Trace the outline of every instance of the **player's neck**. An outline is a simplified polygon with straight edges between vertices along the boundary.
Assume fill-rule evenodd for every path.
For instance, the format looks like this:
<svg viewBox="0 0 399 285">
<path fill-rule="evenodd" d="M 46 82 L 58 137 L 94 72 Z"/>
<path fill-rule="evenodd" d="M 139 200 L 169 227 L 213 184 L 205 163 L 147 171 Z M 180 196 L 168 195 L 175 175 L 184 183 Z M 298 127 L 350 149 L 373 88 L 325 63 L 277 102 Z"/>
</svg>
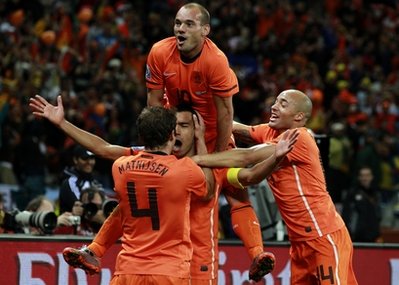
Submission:
<svg viewBox="0 0 399 285">
<path fill-rule="evenodd" d="M 191 63 L 195 61 L 201 54 L 202 50 L 202 47 L 198 52 L 193 55 L 184 54 L 180 53 L 180 57 L 183 62 L 186 63 Z"/>
</svg>

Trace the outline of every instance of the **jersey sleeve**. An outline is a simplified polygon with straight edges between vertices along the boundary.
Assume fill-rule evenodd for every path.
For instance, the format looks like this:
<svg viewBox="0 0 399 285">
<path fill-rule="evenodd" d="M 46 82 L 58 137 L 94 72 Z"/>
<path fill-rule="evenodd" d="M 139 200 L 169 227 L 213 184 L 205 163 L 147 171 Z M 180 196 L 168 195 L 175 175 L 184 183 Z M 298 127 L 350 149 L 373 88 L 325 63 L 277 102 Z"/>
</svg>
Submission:
<svg viewBox="0 0 399 285">
<path fill-rule="evenodd" d="M 267 132 L 269 128 L 270 127 L 266 124 L 261 124 L 259 125 L 251 126 L 249 130 L 251 138 L 257 143 L 262 143 L 266 142 L 265 135 Z"/>
<path fill-rule="evenodd" d="M 301 128 L 299 129 L 300 133 L 292 151 L 287 154 L 288 159 L 291 161 L 299 163 L 303 163 L 309 161 L 311 157 L 316 156 L 318 158 L 318 153 L 319 153 L 317 146 L 313 137 L 305 128 Z M 317 154 L 317 155 L 315 155 L 315 151 Z"/>
<path fill-rule="evenodd" d="M 212 69 L 210 73 L 210 88 L 215 96 L 224 97 L 230 97 L 239 92 L 238 80 L 234 72 L 230 67 L 226 57 L 222 53 L 214 58 L 214 60 L 212 63 Z"/>
<path fill-rule="evenodd" d="M 147 58 L 145 78 L 146 80 L 146 87 L 152 89 L 163 89 L 164 87 L 164 83 L 162 74 L 163 70 L 163 60 L 162 60 L 164 57 L 162 53 L 162 49 L 160 48 L 159 43 L 155 43 L 157 44 L 154 44 L 149 53 Z"/>
<path fill-rule="evenodd" d="M 190 191 L 195 195 L 201 197 L 205 197 L 207 193 L 207 187 L 205 175 L 201 168 L 196 164 L 189 158 L 187 158 L 187 160 L 186 165 L 187 169 L 191 169 L 190 173 L 191 175 L 191 180 L 190 178 L 191 184 Z"/>
</svg>

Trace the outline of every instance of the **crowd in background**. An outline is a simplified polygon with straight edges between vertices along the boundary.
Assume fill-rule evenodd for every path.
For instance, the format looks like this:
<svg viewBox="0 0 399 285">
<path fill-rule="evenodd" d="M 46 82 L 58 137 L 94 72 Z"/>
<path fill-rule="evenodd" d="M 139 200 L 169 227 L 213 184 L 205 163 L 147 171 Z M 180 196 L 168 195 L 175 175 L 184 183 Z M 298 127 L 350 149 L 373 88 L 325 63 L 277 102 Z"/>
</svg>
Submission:
<svg viewBox="0 0 399 285">
<path fill-rule="evenodd" d="M 358 170 L 365 166 L 371 167 L 376 198 L 382 210 L 380 222 L 383 227 L 398 227 L 399 206 L 399 5 L 394 1 L 339 0 L 335 1 L 278 0 L 221 1 L 198 1 L 211 12 L 211 38 L 226 54 L 239 80 L 241 93 L 234 98 L 235 120 L 250 124 L 257 124 L 268 120 L 271 105 L 281 90 L 293 88 L 304 91 L 313 101 L 313 115 L 308 127 L 316 134 L 325 134 L 329 139 L 326 172 L 328 187 L 334 202 L 343 205 L 350 189 L 355 187 Z M 145 69 L 146 56 L 153 43 L 172 34 L 174 16 L 179 7 L 188 1 L 170 0 L 137 1 L 75 0 L 4 0 L 0 5 L 0 183 L 17 185 L 22 189 L 14 198 L 24 201 L 19 195 L 26 193 L 44 194 L 46 186 L 56 187 L 65 167 L 71 164 L 70 150 L 74 142 L 47 121 L 34 118 L 28 107 L 28 99 L 38 93 L 54 103 L 57 95 L 62 94 L 67 119 L 78 126 L 102 137 L 113 144 L 136 145 L 134 123 L 139 113 L 146 104 Z M 95 169 L 105 188 L 112 188 L 109 162 L 98 159 Z"/>
</svg>

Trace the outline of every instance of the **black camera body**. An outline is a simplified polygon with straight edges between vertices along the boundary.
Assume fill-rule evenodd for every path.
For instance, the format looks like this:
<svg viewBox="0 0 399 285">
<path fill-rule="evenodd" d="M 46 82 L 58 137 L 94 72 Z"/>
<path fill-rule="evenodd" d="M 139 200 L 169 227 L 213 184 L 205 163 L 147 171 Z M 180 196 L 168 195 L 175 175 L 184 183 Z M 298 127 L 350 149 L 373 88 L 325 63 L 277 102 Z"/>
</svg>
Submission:
<svg viewBox="0 0 399 285">
<path fill-rule="evenodd" d="M 108 199 L 103 202 L 101 209 L 103 212 L 105 217 L 107 218 L 118 204 L 118 201 L 114 199 Z M 88 218 L 89 219 L 96 215 L 98 211 L 100 209 L 97 205 L 97 204 L 89 202 L 90 203 L 83 204 L 84 212 L 83 216 Z"/>
<path fill-rule="evenodd" d="M 16 210 L 12 212 L 6 212 L 4 217 L 3 224 L 3 228 L 6 230 L 16 232 L 23 232 L 23 227 L 29 227 L 27 226 L 38 228 L 45 234 L 52 234 L 53 230 L 57 227 L 57 217 L 55 213 L 47 211 L 42 212 L 38 212 L 22 211 Z"/>
</svg>

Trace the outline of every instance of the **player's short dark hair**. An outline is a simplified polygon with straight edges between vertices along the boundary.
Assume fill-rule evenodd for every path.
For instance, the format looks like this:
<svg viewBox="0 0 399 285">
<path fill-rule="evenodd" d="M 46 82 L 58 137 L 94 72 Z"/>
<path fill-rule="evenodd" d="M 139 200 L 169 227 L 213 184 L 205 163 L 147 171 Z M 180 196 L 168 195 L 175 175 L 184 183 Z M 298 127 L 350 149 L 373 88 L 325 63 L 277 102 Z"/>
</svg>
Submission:
<svg viewBox="0 0 399 285">
<path fill-rule="evenodd" d="M 191 104 L 187 103 L 180 103 L 174 108 L 176 112 L 191 112 L 192 114 L 196 114 L 196 112 L 192 106 Z"/>
<path fill-rule="evenodd" d="M 200 11 L 201 15 L 201 23 L 202 25 L 206 25 L 210 24 L 210 14 L 207 9 L 203 6 L 197 3 L 191 2 L 193 3 L 188 3 L 183 6 L 185 8 L 189 9 L 196 8 Z"/>
<path fill-rule="evenodd" d="M 145 147 L 151 149 L 165 145 L 170 137 L 171 133 L 175 131 L 176 125 L 176 115 L 174 110 L 168 109 L 161 107 L 145 107 L 139 116 L 136 122 L 137 129 L 139 137 L 141 141 Z"/>
<path fill-rule="evenodd" d="M 179 103 L 175 108 L 176 112 L 189 112 L 196 116 L 197 120 L 199 120 L 198 118 L 197 111 L 195 111 L 191 104 L 187 103 Z"/>
</svg>

